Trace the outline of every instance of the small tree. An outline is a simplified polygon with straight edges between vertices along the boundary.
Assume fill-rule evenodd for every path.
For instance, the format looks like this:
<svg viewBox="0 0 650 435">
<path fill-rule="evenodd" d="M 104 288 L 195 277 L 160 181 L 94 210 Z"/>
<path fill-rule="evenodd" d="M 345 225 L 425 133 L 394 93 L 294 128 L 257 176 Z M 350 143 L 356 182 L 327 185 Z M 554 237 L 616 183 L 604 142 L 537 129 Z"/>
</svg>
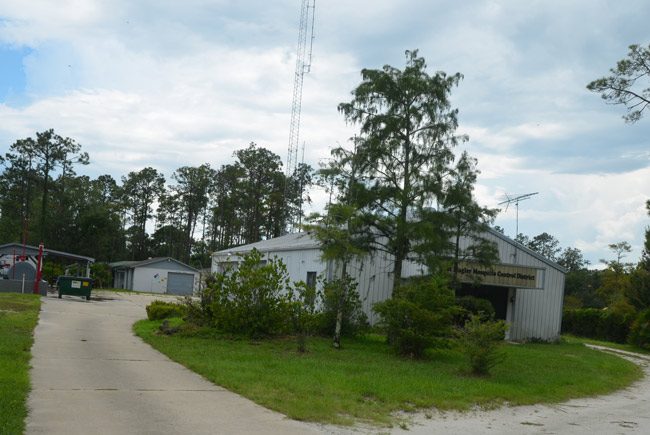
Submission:
<svg viewBox="0 0 650 435">
<path fill-rule="evenodd" d="M 561 250 L 559 246 L 559 241 L 553 236 L 545 232 L 544 232 L 534 237 L 529 241 L 528 246 L 532 250 L 537 252 L 546 258 L 553 261 L 557 261 L 557 257 Z"/>
<path fill-rule="evenodd" d="M 647 309 L 639 313 L 631 328 L 629 338 L 629 342 L 634 345 L 645 349 L 650 350 L 650 309 Z"/>
<path fill-rule="evenodd" d="M 219 329 L 225 332 L 247 335 L 253 337 L 263 337 L 289 331 L 289 322 L 290 299 L 286 291 L 289 285 L 286 267 L 281 260 L 270 258 L 263 264 L 261 252 L 254 250 L 242 256 L 242 260 L 238 268 L 216 275 L 213 282 L 208 289 L 208 298 L 211 304 L 210 309 L 214 325 Z"/>
<path fill-rule="evenodd" d="M 457 335 L 461 350 L 468 358 L 472 374 L 480 376 L 484 376 L 489 375 L 490 371 L 500 360 L 498 349 L 503 342 L 507 326 L 505 322 L 501 320 L 494 321 L 492 320 L 483 321 L 479 315 L 472 315 L 465 325 L 462 329 L 457 330 Z"/>
<path fill-rule="evenodd" d="M 368 325 L 367 317 L 362 308 L 357 289 L 357 284 L 353 278 L 347 275 L 345 277 L 328 280 L 322 280 L 322 309 L 319 315 L 319 329 L 322 334 L 330 336 L 333 330 L 338 338 L 345 336 L 354 336 L 366 329 Z"/>
<path fill-rule="evenodd" d="M 601 284 L 597 291 L 599 295 L 608 305 L 619 304 L 624 301 L 627 303 L 626 295 L 630 293 L 630 272 L 634 264 L 622 261 L 631 250 L 630 244 L 625 241 L 609 244 L 609 249 L 615 254 L 616 260 L 609 260 L 601 259 L 601 262 L 609 266 L 601 272 Z"/>
<path fill-rule="evenodd" d="M 455 300 L 453 291 L 448 287 L 446 279 L 439 276 L 412 279 L 399 287 L 397 292 L 391 299 L 375 304 L 374 309 L 381 317 L 381 324 L 386 330 L 389 342 L 399 354 L 415 358 L 421 358 L 428 347 L 445 347 L 451 334 L 452 314 Z"/>
<path fill-rule="evenodd" d="M 307 338 L 314 329 L 314 322 L 316 310 L 316 303 L 317 295 L 316 288 L 301 281 L 296 283 L 288 289 L 288 297 L 290 301 L 290 311 L 293 330 L 296 335 L 298 352 L 303 353 L 307 352 Z"/>
<path fill-rule="evenodd" d="M 644 246 L 641 259 L 639 266 L 649 272 L 650 272 L 650 227 L 646 227 L 645 231 Z M 647 200 L 645 205 L 648 216 L 650 216 L 650 200 Z"/>
<path fill-rule="evenodd" d="M 90 268 L 91 270 L 91 276 L 94 280 L 93 286 L 96 288 L 104 288 L 112 286 L 112 282 L 111 269 L 109 265 L 105 263 L 93 263 Z"/>
<path fill-rule="evenodd" d="M 359 205 L 363 200 L 361 196 L 362 186 L 357 177 L 360 168 L 355 153 L 339 147 L 332 151 L 333 158 L 326 167 L 321 168 L 318 173 L 322 184 L 329 185 L 330 195 L 336 189 L 338 202 L 327 204 L 325 215 L 315 214 L 308 219 L 313 223 L 304 227 L 311 231 L 320 243 L 321 258 L 328 263 L 330 268 L 334 269 L 325 286 L 325 290 L 329 292 L 325 300 L 329 302 L 335 301 L 336 319 L 333 334 L 333 346 L 338 349 L 341 345 L 341 336 L 345 314 L 346 302 L 354 296 L 348 291 L 356 287 L 348 273 L 349 263 L 368 255 L 370 247 L 376 236 L 368 231 L 363 214 L 359 213 Z M 335 299 L 330 299 L 332 294 L 336 295 Z"/>
</svg>

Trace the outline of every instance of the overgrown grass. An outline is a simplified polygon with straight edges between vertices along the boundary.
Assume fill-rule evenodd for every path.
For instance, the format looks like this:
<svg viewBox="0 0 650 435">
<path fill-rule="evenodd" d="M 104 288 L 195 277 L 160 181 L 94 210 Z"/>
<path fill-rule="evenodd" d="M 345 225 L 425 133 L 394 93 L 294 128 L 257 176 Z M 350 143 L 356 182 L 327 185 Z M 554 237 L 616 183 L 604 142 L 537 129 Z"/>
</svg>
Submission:
<svg viewBox="0 0 650 435">
<path fill-rule="evenodd" d="M 27 415 L 26 402 L 30 387 L 28 370 L 31 356 L 30 350 L 33 343 L 32 332 L 37 323 L 40 306 L 40 298 L 36 295 L 5 293 L 0 293 L 0 434 L 19 434 L 24 432 L 25 419 Z"/>
<path fill-rule="evenodd" d="M 493 376 L 485 378 L 469 377 L 466 362 L 460 352 L 454 349 L 429 353 L 424 361 L 406 360 L 391 353 L 381 336 L 374 335 L 344 343 L 345 348 L 339 352 L 331 348 L 330 340 L 310 339 L 308 354 L 297 354 L 294 340 L 251 341 L 224 338 L 203 329 L 199 333 L 164 336 L 157 333 L 160 322 L 143 320 L 134 325 L 135 332 L 154 347 L 173 359 L 217 384 L 295 419 L 340 424 L 359 422 L 387 425 L 394 421 L 392 413 L 432 407 L 465 410 L 475 405 L 492 407 L 507 403 L 514 405 L 562 401 L 576 397 L 603 394 L 626 386 L 643 376 L 641 370 L 635 365 L 618 357 L 589 349 L 578 343 L 509 345 L 503 347 L 504 361 L 493 370 Z M 181 323 L 181 319 L 172 319 L 173 324 Z"/>
<path fill-rule="evenodd" d="M 568 334 L 562 336 L 565 342 L 570 343 L 583 343 L 597 345 L 632 352 L 650 355 L 650 351 L 630 344 L 624 344 L 605 341 L 581 337 L 576 336 Z"/>
</svg>

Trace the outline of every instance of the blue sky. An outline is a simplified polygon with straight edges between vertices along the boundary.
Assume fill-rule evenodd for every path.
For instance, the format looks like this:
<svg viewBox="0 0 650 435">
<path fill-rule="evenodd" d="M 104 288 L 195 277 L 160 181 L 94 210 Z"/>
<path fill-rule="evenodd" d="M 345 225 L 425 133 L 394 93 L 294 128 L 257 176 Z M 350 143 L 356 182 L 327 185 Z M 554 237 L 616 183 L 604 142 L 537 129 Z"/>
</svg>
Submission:
<svg viewBox="0 0 650 435">
<path fill-rule="evenodd" d="M 471 136 L 466 148 L 478 159 L 481 173 L 476 191 L 480 202 L 495 207 L 504 193 L 540 193 L 520 205 L 520 231 L 532 236 L 546 231 L 558 238 L 563 246 L 579 247 L 593 264 L 609 256 L 607 244 L 627 239 L 635 249 L 629 260 L 639 259 L 644 229 L 650 222 L 643 209 L 650 194 L 650 115 L 633 125 L 624 124 L 622 107 L 609 106 L 584 88 L 589 81 L 607 74 L 632 43 L 650 44 L 650 3 L 641 0 L 609 1 L 356 1 L 317 2 L 313 67 L 304 84 L 302 138 L 306 143 L 306 162 L 316 165 L 338 143 L 343 144 L 356 131 L 335 111 L 338 103 L 349 100 L 349 92 L 359 81 L 360 68 L 378 68 L 385 64 L 403 67 L 404 50 L 418 48 L 432 71 L 461 72 L 465 77 L 453 94 L 453 102 L 460 112 L 460 132 Z M 131 170 L 153 165 L 169 177 L 176 167 L 208 162 L 215 167 L 232 160 L 232 152 L 254 141 L 286 158 L 299 1 L 255 1 L 191 0 L 187 1 L 67 0 L 0 1 L 0 153 L 16 140 L 49 128 L 77 140 L 90 153 L 92 164 L 83 170 L 93 177 L 107 172 L 117 178 Z M 501 213 L 496 222 L 514 236 L 514 210 Z M 323 204 L 326 194 L 316 191 L 313 195 L 315 209 Z"/>
</svg>

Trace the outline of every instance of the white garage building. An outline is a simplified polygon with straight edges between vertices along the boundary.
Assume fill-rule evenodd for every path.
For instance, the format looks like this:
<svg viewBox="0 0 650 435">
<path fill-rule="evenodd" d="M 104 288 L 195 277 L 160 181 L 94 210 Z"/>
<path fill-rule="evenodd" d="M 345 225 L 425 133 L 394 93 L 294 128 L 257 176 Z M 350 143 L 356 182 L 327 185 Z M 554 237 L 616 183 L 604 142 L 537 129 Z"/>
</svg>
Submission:
<svg viewBox="0 0 650 435">
<path fill-rule="evenodd" d="M 192 295 L 197 290 L 199 281 L 199 271 L 181 262 L 170 257 L 159 257 L 141 261 L 123 261 L 110 264 L 113 275 L 113 287 L 119 289 L 178 295 Z"/>
<path fill-rule="evenodd" d="M 565 269 L 493 229 L 482 235 L 498 247 L 499 263 L 490 268 L 485 268 L 473 263 L 463 263 L 460 267 L 460 279 L 463 283 L 458 296 L 471 295 L 490 300 L 495 309 L 497 317 L 507 321 L 510 325 L 507 339 L 519 341 L 529 339 L 556 340 L 560 334 L 564 289 Z M 212 272 L 220 272 L 237 264 L 241 255 L 255 248 L 269 258 L 276 257 L 285 262 L 291 281 L 314 282 L 317 275 L 332 276 L 332 265 L 322 261 L 318 242 L 307 232 L 291 234 L 217 252 L 212 255 Z M 393 261 L 390 255 L 380 252 L 349 266 L 349 274 L 358 281 L 358 290 L 364 309 L 371 323 L 377 322 L 379 317 L 372 311 L 373 304 L 391 297 L 393 278 Z M 416 276 L 426 273 L 425 268 L 415 263 L 406 262 L 403 267 L 403 277 Z M 463 239 L 460 244 L 470 244 L 469 239 Z"/>
</svg>

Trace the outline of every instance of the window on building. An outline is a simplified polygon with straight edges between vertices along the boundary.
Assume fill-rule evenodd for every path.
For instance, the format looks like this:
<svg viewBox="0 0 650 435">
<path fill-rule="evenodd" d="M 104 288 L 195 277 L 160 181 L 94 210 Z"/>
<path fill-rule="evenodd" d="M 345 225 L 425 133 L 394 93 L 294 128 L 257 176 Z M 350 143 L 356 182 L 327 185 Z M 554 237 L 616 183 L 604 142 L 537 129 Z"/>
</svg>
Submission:
<svg viewBox="0 0 650 435">
<path fill-rule="evenodd" d="M 306 284 L 309 288 L 310 287 L 314 288 L 316 286 L 317 272 L 311 271 L 309 271 L 308 273 L 307 271 Z"/>
</svg>

